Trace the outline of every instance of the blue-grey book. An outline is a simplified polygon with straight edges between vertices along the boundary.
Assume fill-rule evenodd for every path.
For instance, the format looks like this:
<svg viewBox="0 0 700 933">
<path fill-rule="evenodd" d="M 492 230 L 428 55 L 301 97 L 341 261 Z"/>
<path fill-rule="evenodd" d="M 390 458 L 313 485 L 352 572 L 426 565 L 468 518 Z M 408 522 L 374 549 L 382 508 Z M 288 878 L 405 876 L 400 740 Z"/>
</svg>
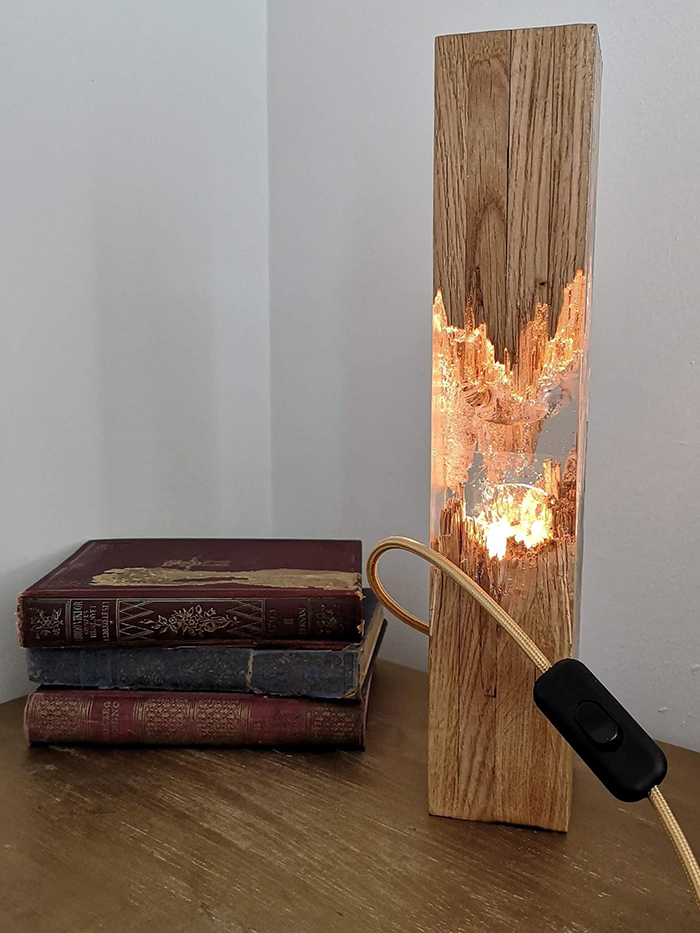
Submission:
<svg viewBox="0 0 700 933">
<path fill-rule="evenodd" d="M 358 697 L 379 649 L 386 625 L 381 607 L 371 590 L 365 589 L 363 602 L 364 634 L 361 642 L 338 648 L 266 648 L 223 646 L 141 647 L 27 648 L 28 673 L 30 680 L 46 685 L 94 688 L 222 692 L 244 692 L 283 696 L 301 696 L 331 699 L 350 699 Z"/>
</svg>

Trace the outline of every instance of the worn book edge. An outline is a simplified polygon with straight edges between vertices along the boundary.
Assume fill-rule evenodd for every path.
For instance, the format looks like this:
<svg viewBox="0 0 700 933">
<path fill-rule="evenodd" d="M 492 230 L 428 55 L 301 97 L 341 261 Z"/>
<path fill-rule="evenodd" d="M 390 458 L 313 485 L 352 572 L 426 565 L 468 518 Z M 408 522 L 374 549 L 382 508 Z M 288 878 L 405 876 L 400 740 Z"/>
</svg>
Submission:
<svg viewBox="0 0 700 933">
<path fill-rule="evenodd" d="M 145 690 L 167 690 L 175 692 L 244 692 L 282 696 L 306 696 L 327 699 L 352 699 L 357 697 L 379 651 L 386 626 L 382 609 L 372 595 L 364 602 L 371 612 L 366 619 L 366 633 L 361 643 L 334 650 L 194 646 L 159 648 L 94 647 L 87 650 L 77 647 L 55 648 L 29 648 L 26 652 L 28 677 L 31 681 L 49 686 L 61 686 L 90 689 Z M 182 677 L 183 668 L 193 672 L 201 660 L 204 671 L 211 665 L 198 683 L 196 674 Z M 144 656 L 140 671 L 134 672 L 131 661 Z M 167 657 L 177 658 L 179 664 L 168 670 Z M 221 673 L 225 663 L 230 674 Z M 120 663 L 123 677 L 120 683 Z M 83 662 L 88 665 L 86 674 Z"/>
<path fill-rule="evenodd" d="M 352 701 L 267 697 L 254 694 L 174 693 L 41 687 L 27 699 L 24 712 L 24 734 L 29 744 L 58 745 L 142 745 L 257 747 L 302 747 L 365 748 L 365 742 L 371 679 L 370 674 L 360 697 Z"/>
</svg>

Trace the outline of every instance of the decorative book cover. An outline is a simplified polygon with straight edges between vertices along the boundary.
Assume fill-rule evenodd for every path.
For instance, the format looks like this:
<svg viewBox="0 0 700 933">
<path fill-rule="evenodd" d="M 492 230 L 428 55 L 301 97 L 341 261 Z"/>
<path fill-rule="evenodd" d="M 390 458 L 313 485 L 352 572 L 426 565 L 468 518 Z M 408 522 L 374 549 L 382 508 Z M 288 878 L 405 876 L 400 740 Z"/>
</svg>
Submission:
<svg viewBox="0 0 700 933">
<path fill-rule="evenodd" d="M 328 746 L 364 749 L 370 676 L 360 699 L 349 701 L 270 697 L 251 694 L 213 693 L 172 693 L 149 691 L 94 690 L 41 687 L 28 698 L 25 710 L 25 733 L 29 742 L 35 744 L 62 744 L 93 743 L 115 745 Z"/>
<path fill-rule="evenodd" d="M 154 645 L 235 644 L 244 645 L 324 643 L 337 646 L 359 642 L 362 634 L 361 590 L 362 542 L 342 540 L 234 539 L 117 539 L 90 541 L 18 598 L 18 627 L 20 643 L 27 647 L 119 645 Z"/>
<path fill-rule="evenodd" d="M 88 651 L 77 648 L 31 648 L 26 651 L 29 679 L 43 685 L 123 689 L 228 692 L 248 692 L 284 696 L 304 696 L 321 698 L 350 699 L 359 695 L 374 658 L 378 652 L 386 625 L 381 607 L 371 590 L 366 589 L 363 603 L 364 635 L 361 643 L 335 649 L 275 648 L 258 648 L 231 646 L 142 647 L 137 649 L 126 647 L 95 647 Z"/>
</svg>

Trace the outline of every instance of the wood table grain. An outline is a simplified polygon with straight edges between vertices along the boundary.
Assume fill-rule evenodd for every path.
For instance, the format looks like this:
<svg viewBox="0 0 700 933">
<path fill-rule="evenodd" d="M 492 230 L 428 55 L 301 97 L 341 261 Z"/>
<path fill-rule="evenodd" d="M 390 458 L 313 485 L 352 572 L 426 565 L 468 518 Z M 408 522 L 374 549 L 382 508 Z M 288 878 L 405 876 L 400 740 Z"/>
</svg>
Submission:
<svg viewBox="0 0 700 933">
<path fill-rule="evenodd" d="M 377 666 L 370 711 L 369 740 L 366 753 L 73 747 L 26 747 L 21 728 L 22 699 L 0 706 L 0 933 L 334 933 L 495 933 L 499 931 L 597 933 L 697 930 L 700 919 L 681 868 L 649 804 L 624 805 L 610 797 L 582 765 L 576 769 L 573 818 L 568 835 L 428 816 L 426 797 L 427 678 L 423 673 L 382 661 Z M 700 754 L 667 746 L 671 770 L 663 789 L 697 851 L 700 847 Z"/>
</svg>

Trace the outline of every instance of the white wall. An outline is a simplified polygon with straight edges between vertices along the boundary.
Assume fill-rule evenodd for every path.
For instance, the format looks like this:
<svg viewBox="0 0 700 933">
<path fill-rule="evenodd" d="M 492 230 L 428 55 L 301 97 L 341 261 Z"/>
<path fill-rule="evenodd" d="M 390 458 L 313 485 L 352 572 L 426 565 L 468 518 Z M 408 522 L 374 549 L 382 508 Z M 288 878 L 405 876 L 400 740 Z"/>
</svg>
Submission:
<svg viewBox="0 0 700 933">
<path fill-rule="evenodd" d="M 0 68 L 2 72 L 0 405 L 2 517 L 0 533 L 0 700 L 26 692 L 23 657 L 17 645 L 13 620 L 16 595 L 88 537 L 120 535 L 263 535 L 270 532 L 270 451 L 266 97 L 266 4 L 244 0 L 156 0 L 107 3 L 90 0 L 5 0 L 0 8 Z"/>
<path fill-rule="evenodd" d="M 0 400 L 2 518 L 0 536 L 0 699 L 21 693 L 27 686 L 12 620 L 16 594 L 87 537 L 100 535 L 199 534 L 359 535 L 368 547 L 385 534 L 402 533 L 426 540 L 428 528 L 433 36 L 443 33 L 579 21 L 599 22 L 605 62 L 592 363 L 582 654 L 656 736 L 700 748 L 700 627 L 694 622 L 700 440 L 697 429 L 700 332 L 693 294 L 700 209 L 697 178 L 700 15 L 692 2 L 539 2 L 534 13 L 523 15 L 521 4 L 352 0 L 270 0 L 267 17 L 263 0 L 119 0 L 6 0 L 0 9 L 0 66 L 2 78 Z M 424 614 L 427 574 L 409 558 L 388 556 L 385 576 L 393 591 Z M 394 623 L 385 655 L 422 666 L 426 649 L 422 637 Z M 269 56 L 271 332 L 268 317 L 267 226 L 266 52 Z M 270 510 L 270 378 L 272 390 L 274 528 Z"/>
<path fill-rule="evenodd" d="M 367 0 L 271 0 L 269 7 L 269 121 L 271 168 L 271 287 L 274 528 L 277 534 L 359 535 L 368 547 L 390 532 L 428 539 L 433 70 L 433 38 L 437 34 L 574 22 L 598 22 L 605 65 L 602 115 L 585 538 L 586 545 L 581 654 L 655 736 L 700 749 L 700 626 L 697 621 L 697 592 L 700 435 L 698 431 L 700 327 L 695 290 L 700 210 L 697 162 L 700 134 L 695 116 L 700 90 L 700 15 L 696 2 L 568 2 L 541 0 L 527 11 L 513 0 L 495 4 L 446 0 L 429 3 Z M 385 575 L 393 593 L 425 614 L 426 574 L 410 558 L 388 558 Z M 423 666 L 426 646 L 422 637 L 395 623 L 386 642 L 386 656 Z"/>
</svg>

